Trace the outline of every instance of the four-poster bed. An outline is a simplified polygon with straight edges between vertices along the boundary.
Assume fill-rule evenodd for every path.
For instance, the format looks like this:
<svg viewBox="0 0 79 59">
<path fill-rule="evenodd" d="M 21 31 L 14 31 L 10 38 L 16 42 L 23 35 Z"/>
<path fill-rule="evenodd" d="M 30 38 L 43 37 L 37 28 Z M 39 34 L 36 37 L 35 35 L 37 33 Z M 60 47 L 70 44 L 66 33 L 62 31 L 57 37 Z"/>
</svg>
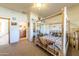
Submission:
<svg viewBox="0 0 79 59">
<path fill-rule="evenodd" d="M 66 55 L 68 47 L 69 39 L 68 41 L 69 27 L 69 22 L 67 18 L 67 10 L 66 9 L 68 8 L 64 7 L 61 11 L 56 14 L 52 16 L 48 16 L 48 17 L 41 20 L 46 20 L 52 17 L 55 17 L 61 15 L 62 16 L 61 23 L 57 23 L 51 24 L 51 26 L 52 30 L 50 30 L 48 35 L 39 36 L 41 35 L 39 35 L 35 41 L 35 44 L 40 47 L 42 48 L 51 54 L 51 55 L 58 56 Z M 55 29 L 56 26 L 57 29 Z M 49 27 L 49 29 L 50 29 L 50 28 Z M 50 31 L 51 31 L 51 32 L 50 33 Z"/>
</svg>

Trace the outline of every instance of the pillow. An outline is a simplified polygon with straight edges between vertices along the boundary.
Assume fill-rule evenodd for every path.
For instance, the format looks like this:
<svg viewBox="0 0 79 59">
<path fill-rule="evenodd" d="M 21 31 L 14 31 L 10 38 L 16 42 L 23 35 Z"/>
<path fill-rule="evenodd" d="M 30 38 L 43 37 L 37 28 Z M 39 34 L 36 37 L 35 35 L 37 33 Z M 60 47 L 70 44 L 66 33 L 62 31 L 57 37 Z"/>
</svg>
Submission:
<svg viewBox="0 0 79 59">
<path fill-rule="evenodd" d="M 46 46 L 47 45 L 47 41 L 44 37 L 40 37 L 40 40 L 42 44 Z"/>
</svg>

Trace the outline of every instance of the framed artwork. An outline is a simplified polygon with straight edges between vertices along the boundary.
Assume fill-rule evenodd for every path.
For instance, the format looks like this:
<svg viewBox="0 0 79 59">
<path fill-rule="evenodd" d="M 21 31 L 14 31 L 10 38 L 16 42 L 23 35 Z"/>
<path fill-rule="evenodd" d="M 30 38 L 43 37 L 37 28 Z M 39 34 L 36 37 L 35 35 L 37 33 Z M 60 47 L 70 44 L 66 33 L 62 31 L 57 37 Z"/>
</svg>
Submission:
<svg viewBox="0 0 79 59">
<path fill-rule="evenodd" d="M 17 25 L 17 22 L 11 22 L 11 25 Z"/>
</svg>

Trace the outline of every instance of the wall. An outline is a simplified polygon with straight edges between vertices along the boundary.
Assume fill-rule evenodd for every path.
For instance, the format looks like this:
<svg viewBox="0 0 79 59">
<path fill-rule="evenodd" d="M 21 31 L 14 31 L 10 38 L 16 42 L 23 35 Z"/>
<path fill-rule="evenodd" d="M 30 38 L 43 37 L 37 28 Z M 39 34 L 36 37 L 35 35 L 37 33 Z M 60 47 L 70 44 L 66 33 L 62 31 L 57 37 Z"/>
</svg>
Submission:
<svg viewBox="0 0 79 59">
<path fill-rule="evenodd" d="M 48 25 L 48 27 L 47 27 L 44 28 L 48 30 L 45 30 L 45 32 L 54 31 L 58 32 L 62 30 L 62 26 L 61 28 L 62 24 L 61 26 L 62 22 L 62 15 L 57 15 L 59 16 L 52 17 L 48 19 L 45 20 L 46 25 L 47 23 L 46 27 Z M 48 28 L 49 27 L 49 30 Z M 43 30 L 43 32 L 44 32 L 44 31 Z"/>
<path fill-rule="evenodd" d="M 76 5 L 74 6 L 68 10 L 68 18 L 70 21 L 71 32 L 73 32 L 73 31 L 77 29 L 75 28 L 79 28 L 79 5 Z"/>
<path fill-rule="evenodd" d="M 62 15 L 57 15 L 59 16 L 52 17 L 50 18 L 45 20 L 45 23 L 51 24 L 56 23 L 61 23 L 62 21 Z M 50 20 L 50 21 L 49 22 L 49 20 Z"/>
<path fill-rule="evenodd" d="M 33 37 L 34 33 L 33 32 L 33 26 L 34 28 L 33 23 L 35 23 L 38 19 L 38 15 L 34 14 L 35 13 L 30 12 L 30 16 L 29 23 L 30 24 L 29 27 L 29 41 L 33 41 Z"/>
<path fill-rule="evenodd" d="M 70 21 L 70 30 L 72 39 L 71 37 L 70 42 L 71 43 L 69 44 L 74 45 L 74 41 L 75 42 L 73 38 L 74 37 L 73 35 L 75 34 L 72 32 L 76 32 L 74 31 L 79 30 L 79 5 L 78 4 L 74 6 L 68 10 L 68 18 Z M 77 42 L 76 41 L 76 43 L 77 43 Z M 72 37 L 72 36 L 73 36 L 73 37 Z"/>
<path fill-rule="evenodd" d="M 16 26 L 11 26 L 11 23 L 10 26 L 10 39 L 11 43 L 16 42 L 20 41 L 19 40 L 19 24 L 22 22 L 27 22 L 27 15 L 16 11 L 11 10 L 6 8 L 0 7 L 0 17 L 9 18 L 10 18 L 10 22 L 14 21 L 13 20 L 13 16 L 15 18 L 18 25 Z M 4 37 L 9 39 L 9 37 L 5 37 L 4 35 Z M 5 40 L 6 39 L 2 39 L 4 42 Z M 2 43 L 5 44 L 7 42 Z M 0 44 L 1 46 L 1 42 Z M 7 35 L 8 35 L 8 34 L 7 33 Z M 0 39 L 1 41 L 1 38 Z"/>
</svg>

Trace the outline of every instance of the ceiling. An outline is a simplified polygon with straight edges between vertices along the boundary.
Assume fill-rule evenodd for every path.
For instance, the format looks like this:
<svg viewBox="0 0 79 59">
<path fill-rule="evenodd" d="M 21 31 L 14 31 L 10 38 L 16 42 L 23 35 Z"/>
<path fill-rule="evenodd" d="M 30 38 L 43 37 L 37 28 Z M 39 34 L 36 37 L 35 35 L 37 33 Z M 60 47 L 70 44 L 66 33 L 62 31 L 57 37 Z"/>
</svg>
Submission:
<svg viewBox="0 0 79 59">
<path fill-rule="evenodd" d="M 68 3 L 69 4 L 63 3 L 45 3 L 45 6 L 47 7 L 38 9 L 36 8 L 32 8 L 33 4 L 34 3 L 0 3 L 0 6 L 14 10 L 20 12 L 25 13 L 29 13 L 31 11 L 35 13 L 41 17 L 46 17 L 53 14 L 61 9 L 62 7 L 67 6 L 68 8 L 73 6 L 78 4 L 70 3 L 72 4 Z"/>
</svg>

